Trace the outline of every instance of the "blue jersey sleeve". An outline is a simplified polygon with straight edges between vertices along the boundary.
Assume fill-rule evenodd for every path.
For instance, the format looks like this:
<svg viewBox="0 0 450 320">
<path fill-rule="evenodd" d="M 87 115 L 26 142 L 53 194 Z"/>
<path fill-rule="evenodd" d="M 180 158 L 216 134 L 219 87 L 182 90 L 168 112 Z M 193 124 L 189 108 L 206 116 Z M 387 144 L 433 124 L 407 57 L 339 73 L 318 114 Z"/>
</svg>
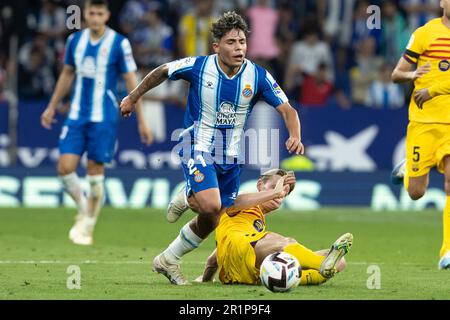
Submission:
<svg viewBox="0 0 450 320">
<path fill-rule="evenodd" d="M 273 107 L 275 108 L 279 106 L 284 103 L 289 102 L 287 97 L 279 85 L 275 80 L 270 73 L 265 70 L 265 76 L 260 78 L 259 83 L 259 89 L 261 93 L 263 100 Z"/>
<path fill-rule="evenodd" d="M 119 63 L 119 69 L 120 73 L 124 74 L 130 72 L 135 72 L 137 69 L 137 67 L 133 56 L 132 49 L 131 45 L 128 39 L 124 38 L 121 42 L 120 44 Z"/>
<path fill-rule="evenodd" d="M 169 68 L 168 75 L 170 80 L 174 80 L 183 79 L 189 81 L 190 81 L 193 68 L 196 61 L 196 57 L 186 57 L 188 58 L 181 59 L 174 61 L 170 62 L 167 64 Z"/>
<path fill-rule="evenodd" d="M 74 43 L 73 39 L 75 34 L 71 34 L 68 38 L 66 42 L 65 51 L 64 64 L 71 65 L 69 66 L 75 67 L 74 50 Z"/>
</svg>

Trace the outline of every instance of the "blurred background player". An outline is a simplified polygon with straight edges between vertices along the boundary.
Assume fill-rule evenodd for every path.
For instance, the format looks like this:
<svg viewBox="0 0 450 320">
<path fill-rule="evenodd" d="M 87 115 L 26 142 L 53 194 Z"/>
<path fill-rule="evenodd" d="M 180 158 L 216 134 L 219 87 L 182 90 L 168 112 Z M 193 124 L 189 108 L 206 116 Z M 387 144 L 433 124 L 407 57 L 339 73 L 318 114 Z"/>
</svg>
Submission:
<svg viewBox="0 0 450 320">
<path fill-rule="evenodd" d="M 75 202 L 78 208 L 78 213 L 75 224 L 69 232 L 69 237 L 75 244 L 88 245 L 93 244 L 93 232 L 103 200 L 104 164 L 110 162 L 113 156 L 117 133 L 118 111 L 118 104 L 116 96 L 116 87 L 120 74 L 124 79 L 128 90 L 133 89 L 137 84 L 135 72 L 136 68 L 129 40 L 105 25 L 110 16 L 107 0 L 89 0 L 85 2 L 84 17 L 88 27 L 73 34 L 67 40 L 64 66 L 51 99 L 41 118 L 41 125 L 50 130 L 54 121 L 55 111 L 61 100 L 71 91 L 74 79 L 75 86 L 72 94 L 69 115 L 61 131 L 59 147 L 60 153 L 57 169 L 65 190 Z M 87 154 L 87 179 L 90 188 L 87 200 L 82 190 L 76 169 L 85 150 Z M 137 101 L 137 114 L 139 133 L 143 142 L 149 145 L 152 141 L 152 134 L 143 120 L 140 101 Z"/>
<path fill-rule="evenodd" d="M 132 112 L 134 104 L 144 93 L 158 85 L 168 78 L 172 80 L 183 79 L 190 82 L 189 96 L 185 120 L 185 131 L 179 136 L 185 146 L 180 152 L 186 185 L 170 203 L 168 209 L 168 218 L 173 221 L 190 208 L 199 214 L 181 229 L 180 235 L 172 242 L 166 250 L 154 259 L 154 270 L 163 274 L 173 283 L 182 285 L 187 283 L 178 266 L 182 256 L 198 247 L 216 227 L 223 209 L 233 206 L 247 209 L 247 203 L 254 195 L 242 195 L 240 199 L 236 198 L 239 190 L 241 162 L 238 158 L 240 140 L 244 125 L 253 107 L 258 100 L 263 99 L 282 115 L 289 133 L 286 145 L 287 150 L 296 154 L 303 153 L 304 149 L 300 136 L 300 122 L 296 110 L 290 105 L 286 96 L 269 72 L 245 58 L 247 48 L 246 37 L 249 28 L 243 18 L 234 12 L 226 12 L 213 26 L 212 31 L 214 39 L 213 48 L 216 54 L 207 56 L 189 57 L 160 66 L 148 74 L 135 90 L 125 97 L 120 106 L 122 114 L 128 115 Z"/>
<path fill-rule="evenodd" d="M 228 210 L 222 215 L 216 231 L 216 248 L 207 261 L 203 275 L 196 281 L 205 282 L 212 280 L 217 270 L 219 270 L 219 279 L 224 284 L 256 284 L 260 283 L 259 274 L 259 269 L 264 259 L 272 253 L 283 251 L 291 254 L 297 258 L 302 268 L 302 273 L 300 285 L 315 285 L 323 283 L 345 268 L 345 260 L 343 256 L 347 253 L 353 243 L 353 236 L 348 233 L 343 235 L 332 245 L 331 249 L 314 252 L 298 243 L 295 239 L 289 238 L 273 232 L 267 231 L 265 215 L 279 208 L 283 200 L 283 196 L 245 210 L 235 211 Z M 276 189 L 283 185 L 285 197 L 289 192 L 292 186 L 282 184 L 288 173 L 280 169 L 272 169 L 262 174 L 257 183 L 258 192 L 276 191 Z"/>
<path fill-rule="evenodd" d="M 415 99 L 411 99 L 409 106 L 409 122 L 406 141 L 406 159 L 395 167 L 392 173 L 393 183 L 399 183 L 403 180 L 404 185 L 413 200 L 418 200 L 425 194 L 429 181 L 429 172 L 432 167 L 436 166 L 439 172 L 443 173 L 445 177 L 445 184 L 446 202 L 443 215 L 443 241 L 440 253 L 439 269 L 450 269 L 450 113 L 448 108 L 450 101 L 449 88 L 444 84 L 448 78 L 448 71 L 450 67 L 450 52 L 448 48 L 450 44 L 450 0 L 441 0 L 440 4 L 444 11 L 443 17 L 432 20 L 414 32 L 403 56 L 399 61 L 392 75 L 392 80 L 398 83 L 402 82 L 413 81 L 415 88 L 413 94 Z M 417 68 L 412 70 L 416 64 Z"/>
</svg>

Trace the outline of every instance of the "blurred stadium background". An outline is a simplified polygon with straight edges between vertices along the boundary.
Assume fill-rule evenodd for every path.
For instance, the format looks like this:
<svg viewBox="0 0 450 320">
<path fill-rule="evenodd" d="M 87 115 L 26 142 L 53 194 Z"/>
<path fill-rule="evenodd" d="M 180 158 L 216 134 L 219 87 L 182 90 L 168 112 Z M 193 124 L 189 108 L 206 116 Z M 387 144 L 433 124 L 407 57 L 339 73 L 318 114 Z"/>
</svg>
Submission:
<svg viewBox="0 0 450 320">
<path fill-rule="evenodd" d="M 348 270 L 322 288 L 306 288 L 283 296 L 270 294 L 263 287 L 198 285 L 192 290 L 169 286 L 166 279 L 150 272 L 150 261 L 171 241 L 181 225 L 170 225 L 165 221 L 164 212 L 171 196 L 183 180 L 182 172 L 170 152 L 176 143 L 171 138 L 173 131 L 182 126 L 185 98 L 183 82 L 168 83 L 145 97 L 146 118 L 155 135 L 155 143 L 147 148 L 141 144 L 135 129 L 136 119 L 121 119 L 116 154 L 106 173 L 106 205 L 97 228 L 95 246 L 87 248 L 73 245 L 66 237 L 75 213 L 69 199 L 63 192 L 55 170 L 58 153 L 58 136 L 68 108 L 67 100 L 60 105 L 57 123 L 50 132 L 41 127 L 39 119 L 50 97 L 63 61 L 65 40 L 72 31 L 65 22 L 74 12 L 66 9 L 72 4 L 82 6 L 83 1 L 61 1 L 1 0 L 0 8 L 0 299 L 90 298 L 211 299 L 448 299 L 448 275 L 437 270 L 437 252 L 441 239 L 442 211 L 445 199 L 441 176 L 432 173 L 429 191 L 421 201 L 413 202 L 400 186 L 391 186 L 389 177 L 392 166 L 404 157 L 404 140 L 407 122 L 407 105 L 411 87 L 391 84 L 390 74 L 414 29 L 441 13 L 438 0 L 362 1 L 352 0 L 149 0 L 109 1 L 112 15 L 109 25 L 130 38 L 141 76 L 159 64 L 184 56 L 209 54 L 211 46 L 208 31 L 211 21 L 225 10 L 236 10 L 246 16 L 251 28 L 248 56 L 270 70 L 286 92 L 301 117 L 306 157 L 293 157 L 285 152 L 284 143 L 287 134 L 279 115 L 265 104 L 258 105 L 250 117 L 249 127 L 259 130 L 258 142 L 246 146 L 246 153 L 257 159 L 242 172 L 242 190 L 253 188 L 261 169 L 270 166 L 278 151 L 282 168 L 296 170 L 298 184 L 284 203 L 285 210 L 268 218 L 269 229 L 295 238 L 312 249 L 327 248 L 339 234 L 351 231 L 355 237 L 355 244 L 348 258 Z M 199 249 L 186 257 L 182 268 L 189 280 L 198 276 L 208 255 L 215 246 L 212 235 Z M 82 266 L 82 290 L 69 290 L 70 265 Z M 380 29 L 368 29 L 369 5 L 378 5 L 381 11 Z M 372 270 L 382 270 L 382 286 L 372 283 Z M 270 128 L 280 128 L 281 136 L 269 142 Z M 182 218 L 182 224 L 192 217 L 192 213 Z M 84 177 L 84 162 L 78 173 Z"/>
<path fill-rule="evenodd" d="M 390 83 L 390 74 L 414 29 L 441 13 L 438 0 L 368 1 L 347 0 L 131 0 L 109 2 L 112 15 L 109 25 L 130 38 L 141 76 L 161 63 L 185 56 L 209 54 L 211 47 L 208 32 L 211 21 L 226 10 L 235 10 L 246 16 L 252 30 L 249 40 L 248 57 L 269 69 L 287 93 L 301 116 L 303 141 L 306 146 L 306 157 L 291 157 L 284 149 L 286 133 L 280 117 L 264 103 L 256 108 L 250 119 L 250 126 L 268 134 L 245 148 L 248 154 L 257 155 L 257 161 L 247 167 L 242 176 L 243 189 L 252 188 L 261 168 L 269 166 L 275 149 L 280 151 L 281 167 L 296 170 L 299 182 L 295 192 L 285 204 L 288 209 L 317 209 L 324 206 L 363 206 L 378 210 L 418 210 L 428 206 L 442 209 L 445 200 L 440 180 L 432 176 L 430 190 L 421 201 L 413 203 L 402 190 L 389 184 L 389 173 L 394 163 L 403 158 L 408 99 L 411 88 Z M 58 135 L 68 108 L 67 102 L 60 105 L 57 123 L 50 132 L 40 126 L 39 118 L 49 99 L 62 66 L 65 38 L 73 32 L 66 23 L 73 11 L 67 10 L 70 5 L 83 5 L 83 1 L 32 0 L 2 0 L 0 11 L 0 207 L 57 207 L 71 204 L 63 194 L 56 173 Z M 170 139 L 173 131 L 181 126 L 185 106 L 184 83 L 168 83 L 145 97 L 145 110 L 148 122 L 155 135 L 155 143 L 148 148 L 142 145 L 134 128 L 137 123 L 132 119 L 121 119 L 116 155 L 107 172 L 106 191 L 107 205 L 123 208 L 166 207 L 172 193 L 184 177 L 170 151 L 176 143 Z M 367 27 L 369 5 L 378 5 L 381 10 L 381 29 L 371 29 Z M 282 128 L 278 145 L 269 145 L 270 128 Z"/>
</svg>

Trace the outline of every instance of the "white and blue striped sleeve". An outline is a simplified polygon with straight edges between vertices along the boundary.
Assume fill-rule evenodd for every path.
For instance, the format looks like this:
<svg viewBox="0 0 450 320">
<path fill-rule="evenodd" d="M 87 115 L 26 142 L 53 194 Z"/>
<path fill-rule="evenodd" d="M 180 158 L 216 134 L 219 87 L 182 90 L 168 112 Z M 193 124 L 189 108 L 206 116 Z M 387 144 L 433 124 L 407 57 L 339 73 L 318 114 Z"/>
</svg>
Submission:
<svg viewBox="0 0 450 320">
<path fill-rule="evenodd" d="M 191 73 L 195 63 L 196 59 L 196 57 L 189 57 L 177 60 L 167 63 L 167 64 L 169 68 L 168 73 L 169 79 L 174 80 L 182 79 L 189 80 L 190 80 L 191 76 Z"/>
<path fill-rule="evenodd" d="M 68 38 L 66 42 L 64 60 L 64 64 L 69 65 L 73 67 L 75 67 L 74 50 L 73 46 L 73 42 L 74 34 L 71 34 Z"/>
<path fill-rule="evenodd" d="M 279 85 L 272 76 L 269 72 L 265 71 L 266 75 L 260 79 L 260 86 L 261 94 L 264 100 L 270 105 L 275 108 L 279 106 L 284 103 L 288 102 L 288 99 L 286 95 Z"/>
<path fill-rule="evenodd" d="M 119 67 L 120 73 L 124 74 L 130 72 L 135 72 L 137 69 L 137 67 L 133 56 L 132 49 L 131 45 L 128 39 L 125 38 L 121 41 L 120 46 L 120 50 Z"/>
</svg>

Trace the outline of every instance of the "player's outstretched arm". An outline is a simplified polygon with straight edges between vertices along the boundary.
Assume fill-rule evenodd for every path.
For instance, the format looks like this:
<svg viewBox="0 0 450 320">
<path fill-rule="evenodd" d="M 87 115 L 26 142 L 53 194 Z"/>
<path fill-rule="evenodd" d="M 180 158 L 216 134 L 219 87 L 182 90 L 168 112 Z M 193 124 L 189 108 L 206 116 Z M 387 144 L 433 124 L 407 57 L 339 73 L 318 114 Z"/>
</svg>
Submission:
<svg viewBox="0 0 450 320">
<path fill-rule="evenodd" d="M 136 112 L 138 125 L 138 129 L 142 144 L 150 145 L 153 141 L 153 135 L 150 129 L 147 125 L 144 118 L 143 111 L 142 99 L 139 99 L 136 103 Z M 132 91 L 133 89 L 137 87 L 137 78 L 135 72 L 129 72 L 122 75 L 125 81 L 126 87 L 128 92 Z"/>
<path fill-rule="evenodd" d="M 260 205 L 271 200 L 282 198 L 286 196 L 290 189 L 290 187 L 288 184 L 284 184 L 285 177 L 281 177 L 277 183 L 274 189 L 270 190 L 263 191 L 251 193 L 245 193 L 238 195 L 233 205 L 226 210 L 227 214 L 232 215 L 236 212 L 250 208 L 255 206 Z"/>
<path fill-rule="evenodd" d="M 54 121 L 55 110 L 60 102 L 70 91 L 75 75 L 73 67 L 69 65 L 65 64 L 61 73 L 59 77 L 53 94 L 49 103 L 47 107 L 41 116 L 41 125 L 47 129 L 51 129 L 52 124 Z"/>
<path fill-rule="evenodd" d="M 429 62 L 424 65 L 417 68 L 417 69 L 413 70 L 414 64 L 408 62 L 405 58 L 401 57 L 398 62 L 397 65 L 393 71 L 391 78 L 394 83 L 401 83 L 410 81 L 414 81 L 419 78 L 426 74 L 431 70 L 431 66 Z"/>
<path fill-rule="evenodd" d="M 276 108 L 276 109 L 282 116 L 289 133 L 289 137 L 285 144 L 287 149 L 289 153 L 304 154 L 304 147 L 301 141 L 301 126 L 299 117 L 297 112 L 287 101 Z"/>
<path fill-rule="evenodd" d="M 136 102 L 148 91 L 153 88 L 157 86 L 163 82 L 168 78 L 168 71 L 169 69 L 167 64 L 164 64 L 149 72 L 146 76 L 139 84 L 136 88 L 130 92 L 128 96 L 123 99 L 120 105 L 121 114 L 126 117 L 131 115 L 134 110 Z"/>
<path fill-rule="evenodd" d="M 214 249 L 214 250 L 208 258 L 206 262 L 206 263 L 203 274 L 194 281 L 199 282 L 208 282 L 212 280 L 213 280 L 215 274 L 218 268 L 217 257 L 217 249 Z"/>
</svg>

